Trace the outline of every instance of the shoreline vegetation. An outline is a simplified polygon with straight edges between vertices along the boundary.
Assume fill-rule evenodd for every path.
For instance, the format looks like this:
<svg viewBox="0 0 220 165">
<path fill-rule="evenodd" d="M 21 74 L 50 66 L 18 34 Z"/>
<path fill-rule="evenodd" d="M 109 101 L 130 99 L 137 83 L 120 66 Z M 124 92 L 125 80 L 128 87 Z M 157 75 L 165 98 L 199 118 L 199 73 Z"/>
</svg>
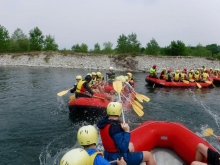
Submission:
<svg viewBox="0 0 220 165">
<path fill-rule="evenodd" d="M 212 58 L 203 57 L 181 56 L 165 56 L 143 55 L 130 55 L 102 54 L 78 53 L 69 53 L 63 54 L 65 53 L 55 52 L 50 51 L 48 52 L 38 52 L 16 53 L 8 53 L 0 54 L 0 66 L 18 66 L 41 67 L 68 68 L 79 69 L 85 69 L 98 71 L 99 70 L 108 70 L 111 65 L 116 71 L 127 71 L 127 70 L 135 72 L 148 72 L 154 63 L 157 65 L 158 71 L 160 71 L 164 68 L 170 68 L 173 70 L 177 69 L 189 68 L 187 69 L 194 68 L 192 69 L 201 68 L 203 65 L 207 68 L 211 68 L 220 69 L 220 61 Z"/>
<path fill-rule="evenodd" d="M 119 71 L 126 71 L 126 70 L 142 72 L 148 72 L 152 65 L 156 63 L 158 72 L 165 68 L 169 68 L 173 70 L 186 68 L 191 69 L 195 69 L 203 67 L 219 69 L 220 67 L 220 45 L 215 43 L 204 46 L 200 44 L 196 46 L 187 45 L 180 40 L 172 41 L 168 46 L 160 47 L 156 40 L 153 37 L 144 47 L 140 42 L 136 34 L 132 32 L 131 34 L 127 35 L 121 34 L 117 39 L 117 43 L 114 48 L 112 42 L 104 42 L 102 46 L 98 43 L 95 43 L 93 48 L 89 50 L 88 45 L 84 43 L 80 44 L 75 44 L 69 49 L 59 49 L 59 45 L 57 44 L 53 35 L 44 35 L 42 31 L 37 27 L 35 27 L 26 35 L 21 29 L 17 28 L 9 37 L 9 32 L 4 26 L 0 25 L 0 66 L 20 66 L 45 67 L 68 68 L 99 70 L 108 70 L 110 66 L 114 67 L 114 70 Z"/>
</svg>

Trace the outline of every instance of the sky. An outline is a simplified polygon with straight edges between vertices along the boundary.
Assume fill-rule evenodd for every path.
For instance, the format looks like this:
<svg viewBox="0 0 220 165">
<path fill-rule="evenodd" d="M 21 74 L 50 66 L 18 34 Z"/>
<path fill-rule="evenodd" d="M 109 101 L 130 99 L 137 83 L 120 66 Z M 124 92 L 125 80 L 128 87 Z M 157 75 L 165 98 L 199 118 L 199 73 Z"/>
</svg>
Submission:
<svg viewBox="0 0 220 165">
<path fill-rule="evenodd" d="M 19 27 L 28 37 L 29 31 L 37 27 L 41 30 L 44 36 L 49 35 L 53 36 L 60 49 L 70 49 L 74 45 L 83 43 L 88 45 L 89 49 L 94 49 L 94 45 L 98 42 L 103 49 L 103 43 L 108 42 L 113 43 L 113 49 L 117 46 L 118 37 L 123 34 L 127 36 L 133 33 L 137 34 L 137 39 L 143 48 L 154 38 L 161 47 L 169 46 L 171 42 L 179 40 L 188 45 L 195 46 L 199 44 L 205 45 L 214 44 L 220 45 L 220 0 L 0 0 L 0 25 L 6 28 L 10 35 Z"/>
</svg>

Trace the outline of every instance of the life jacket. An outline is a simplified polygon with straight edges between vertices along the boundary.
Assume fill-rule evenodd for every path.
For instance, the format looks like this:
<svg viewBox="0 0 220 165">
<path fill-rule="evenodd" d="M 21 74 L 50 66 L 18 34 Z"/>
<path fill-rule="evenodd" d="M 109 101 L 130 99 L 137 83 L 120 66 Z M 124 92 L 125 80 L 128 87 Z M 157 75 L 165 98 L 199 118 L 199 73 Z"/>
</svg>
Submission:
<svg viewBox="0 0 220 165">
<path fill-rule="evenodd" d="M 181 80 L 187 79 L 186 78 L 186 74 L 185 73 L 181 73 Z"/>
<path fill-rule="evenodd" d="M 91 82 L 91 85 L 95 85 L 95 84 L 97 80 L 95 77 L 94 79 L 93 79 L 89 82 Z"/>
<path fill-rule="evenodd" d="M 180 77 L 179 74 L 180 73 L 175 73 L 174 76 L 174 80 L 178 81 Z"/>
<path fill-rule="evenodd" d="M 165 75 L 165 71 L 163 71 L 160 73 L 160 77 L 164 77 Z"/>
<path fill-rule="evenodd" d="M 154 76 L 155 74 L 155 69 L 151 68 L 150 71 L 150 76 Z"/>
<path fill-rule="evenodd" d="M 101 152 L 97 152 L 99 151 L 96 152 L 91 155 L 90 156 L 90 163 L 88 164 L 93 165 L 94 163 L 94 161 L 97 155 L 101 155 L 103 158 L 103 153 Z"/>
<path fill-rule="evenodd" d="M 83 85 L 86 81 L 84 80 L 80 80 L 77 85 L 76 90 L 77 93 L 79 93 L 83 94 L 87 91 L 86 90 Z"/>
<path fill-rule="evenodd" d="M 200 75 L 199 74 L 195 74 L 194 77 L 196 81 L 200 81 L 199 80 Z"/>
<path fill-rule="evenodd" d="M 188 79 L 190 80 L 194 78 L 193 74 L 191 73 L 188 74 Z"/>
<path fill-rule="evenodd" d="M 165 80 L 168 80 L 168 73 L 163 76 L 165 76 Z"/>
<path fill-rule="evenodd" d="M 134 86 L 134 81 L 132 77 L 130 81 L 129 79 L 129 83 L 133 88 Z"/>
<path fill-rule="evenodd" d="M 113 140 L 110 136 L 109 133 L 109 129 L 111 125 L 112 124 L 108 124 L 102 129 L 100 129 L 100 134 L 102 141 L 103 146 L 106 151 L 109 152 L 118 152 L 117 148 Z"/>
<path fill-rule="evenodd" d="M 209 77 L 208 73 L 203 73 L 203 80 L 207 80 L 208 76 Z"/>
<path fill-rule="evenodd" d="M 115 73 L 112 72 L 106 75 L 108 75 L 108 80 L 114 80 L 115 78 Z"/>
</svg>

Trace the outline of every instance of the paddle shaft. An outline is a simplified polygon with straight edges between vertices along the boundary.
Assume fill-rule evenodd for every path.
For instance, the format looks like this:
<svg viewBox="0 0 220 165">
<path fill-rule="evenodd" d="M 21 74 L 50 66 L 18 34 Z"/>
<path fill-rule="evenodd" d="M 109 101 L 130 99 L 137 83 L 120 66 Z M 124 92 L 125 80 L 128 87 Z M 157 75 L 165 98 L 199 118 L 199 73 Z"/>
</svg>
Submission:
<svg viewBox="0 0 220 165">
<path fill-rule="evenodd" d="M 122 107 L 122 118 L 124 124 L 125 122 L 124 111 Z M 118 93 L 119 97 L 120 102 L 121 101 L 121 97 L 120 93 Z"/>
</svg>

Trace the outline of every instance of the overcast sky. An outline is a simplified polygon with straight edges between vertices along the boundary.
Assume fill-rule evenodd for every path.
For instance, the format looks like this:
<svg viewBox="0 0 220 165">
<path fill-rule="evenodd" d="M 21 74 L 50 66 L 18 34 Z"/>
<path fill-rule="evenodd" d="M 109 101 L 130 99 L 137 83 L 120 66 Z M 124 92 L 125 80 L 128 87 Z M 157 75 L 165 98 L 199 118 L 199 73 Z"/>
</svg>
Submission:
<svg viewBox="0 0 220 165">
<path fill-rule="evenodd" d="M 215 43 L 220 45 L 220 0 L 0 0 L 0 25 L 4 26 L 9 31 L 10 35 L 19 27 L 26 35 L 37 26 L 43 33 L 43 35 L 52 35 L 59 46 L 59 50 L 65 48 L 70 49 L 73 45 L 85 43 L 89 46 L 89 49 L 93 49 L 95 43 L 99 43 L 102 47 L 104 42 L 112 42 L 115 49 L 119 36 L 123 34 L 127 36 L 133 32 L 137 35 L 137 39 L 144 48 L 153 37 L 158 43 L 162 47 L 170 45 L 171 41 L 181 40 L 187 45 L 195 46 L 199 44 L 206 45 Z"/>
</svg>

